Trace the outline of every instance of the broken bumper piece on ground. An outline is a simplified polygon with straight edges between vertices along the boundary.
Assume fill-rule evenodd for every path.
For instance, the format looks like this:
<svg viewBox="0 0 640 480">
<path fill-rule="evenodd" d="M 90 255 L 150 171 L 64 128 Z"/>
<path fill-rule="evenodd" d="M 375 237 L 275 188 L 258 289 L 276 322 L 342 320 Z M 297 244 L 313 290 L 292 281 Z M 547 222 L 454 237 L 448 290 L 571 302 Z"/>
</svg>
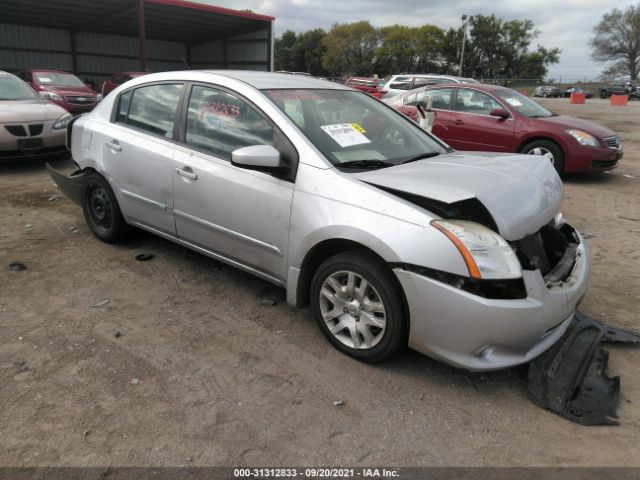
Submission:
<svg viewBox="0 0 640 480">
<path fill-rule="evenodd" d="M 582 425 L 618 425 L 616 410 L 618 402 L 620 383 L 619 377 L 610 378 L 607 373 L 608 352 L 603 349 L 601 343 L 608 342 L 640 343 L 640 335 L 633 332 L 608 326 L 586 316 L 577 311 L 574 320 L 562 338 L 550 349 L 531 362 L 528 375 L 528 389 L 530 397 L 538 405 Z"/>
</svg>

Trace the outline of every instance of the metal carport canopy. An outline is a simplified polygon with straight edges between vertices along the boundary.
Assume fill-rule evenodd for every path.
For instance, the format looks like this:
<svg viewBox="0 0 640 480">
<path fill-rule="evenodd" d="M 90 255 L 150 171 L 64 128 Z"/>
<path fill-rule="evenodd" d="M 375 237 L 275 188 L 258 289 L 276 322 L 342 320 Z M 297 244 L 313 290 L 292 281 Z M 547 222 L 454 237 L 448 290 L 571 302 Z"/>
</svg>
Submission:
<svg viewBox="0 0 640 480">
<path fill-rule="evenodd" d="M 222 39 L 231 35 L 235 36 L 260 30 L 268 29 L 270 42 L 274 17 L 181 0 L 114 0 L 109 2 L 78 0 L 2 0 L 0 23 L 62 29 L 75 33 L 86 32 L 110 34 L 134 37 L 138 37 L 140 41 L 141 68 L 146 69 L 146 57 L 145 38 L 183 42 L 190 47 L 207 42 Z"/>
</svg>

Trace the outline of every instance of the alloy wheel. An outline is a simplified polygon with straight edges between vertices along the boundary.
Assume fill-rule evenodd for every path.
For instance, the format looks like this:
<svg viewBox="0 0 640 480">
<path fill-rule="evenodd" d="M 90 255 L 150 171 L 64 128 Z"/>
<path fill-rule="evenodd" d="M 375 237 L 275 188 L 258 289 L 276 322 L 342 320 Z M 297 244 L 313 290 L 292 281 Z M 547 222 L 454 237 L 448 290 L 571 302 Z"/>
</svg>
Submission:
<svg viewBox="0 0 640 480">
<path fill-rule="evenodd" d="M 549 149 L 542 147 L 535 147 L 530 150 L 527 153 L 531 155 L 537 155 L 546 156 L 550 161 L 553 166 L 555 163 L 555 159 L 553 154 Z"/>
<path fill-rule="evenodd" d="M 383 338 L 386 327 L 386 309 L 381 297 L 375 288 L 360 274 L 350 271 L 338 271 L 328 276 L 323 283 L 320 292 L 320 311 L 330 333 L 343 344 L 351 348 L 362 350 L 370 349 L 376 346 Z"/>
</svg>

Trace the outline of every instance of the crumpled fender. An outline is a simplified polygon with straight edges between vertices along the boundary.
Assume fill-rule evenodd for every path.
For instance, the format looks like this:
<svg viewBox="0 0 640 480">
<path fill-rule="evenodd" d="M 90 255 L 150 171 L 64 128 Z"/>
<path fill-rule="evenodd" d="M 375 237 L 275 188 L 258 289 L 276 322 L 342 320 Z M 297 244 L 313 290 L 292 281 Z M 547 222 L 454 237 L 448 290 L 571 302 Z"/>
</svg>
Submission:
<svg viewBox="0 0 640 480">
<path fill-rule="evenodd" d="M 620 377 L 609 377 L 607 373 L 608 353 L 602 348 L 601 343 L 610 342 L 640 343 L 640 334 L 634 332 L 605 325 L 577 311 L 574 320 L 560 340 L 552 347 L 530 363 L 528 374 L 528 393 L 533 402 L 570 420 L 583 425 L 618 425 L 616 410 L 619 396 Z"/>
<path fill-rule="evenodd" d="M 76 170 L 69 175 L 68 176 L 56 170 L 47 162 L 46 167 L 49 174 L 55 183 L 65 195 L 71 199 L 75 203 L 81 206 L 82 204 L 82 195 L 86 178 L 89 173 L 88 171 Z"/>
</svg>

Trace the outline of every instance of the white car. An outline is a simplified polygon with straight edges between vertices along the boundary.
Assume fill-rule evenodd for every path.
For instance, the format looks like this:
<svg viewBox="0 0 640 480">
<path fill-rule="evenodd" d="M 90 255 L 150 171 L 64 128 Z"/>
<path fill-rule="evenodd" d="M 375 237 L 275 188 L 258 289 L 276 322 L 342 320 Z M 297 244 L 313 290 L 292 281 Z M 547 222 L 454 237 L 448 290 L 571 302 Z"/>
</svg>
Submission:
<svg viewBox="0 0 640 480">
<path fill-rule="evenodd" d="M 87 223 L 98 238 L 109 243 L 125 238 L 132 225 L 244 270 L 286 289 L 288 302 L 299 307 L 310 304 L 320 330 L 337 349 L 361 360 L 380 361 L 407 346 L 456 366 L 474 370 L 491 370 L 528 362 L 554 344 L 566 330 L 584 293 L 589 268 L 586 246 L 579 233 L 562 220 L 563 185 L 551 164 L 529 155 L 456 152 L 398 112 L 366 94 L 335 83 L 304 76 L 248 71 L 190 71 L 149 74 L 121 85 L 90 113 L 73 122 L 70 148 L 80 170 L 69 177 L 50 170 L 58 186 L 82 206 Z"/>
<path fill-rule="evenodd" d="M 401 74 L 393 76 L 383 87 L 386 92 L 382 98 L 390 98 L 406 91 L 425 86 L 454 83 L 480 83 L 475 80 L 470 78 L 433 74 Z"/>
</svg>

